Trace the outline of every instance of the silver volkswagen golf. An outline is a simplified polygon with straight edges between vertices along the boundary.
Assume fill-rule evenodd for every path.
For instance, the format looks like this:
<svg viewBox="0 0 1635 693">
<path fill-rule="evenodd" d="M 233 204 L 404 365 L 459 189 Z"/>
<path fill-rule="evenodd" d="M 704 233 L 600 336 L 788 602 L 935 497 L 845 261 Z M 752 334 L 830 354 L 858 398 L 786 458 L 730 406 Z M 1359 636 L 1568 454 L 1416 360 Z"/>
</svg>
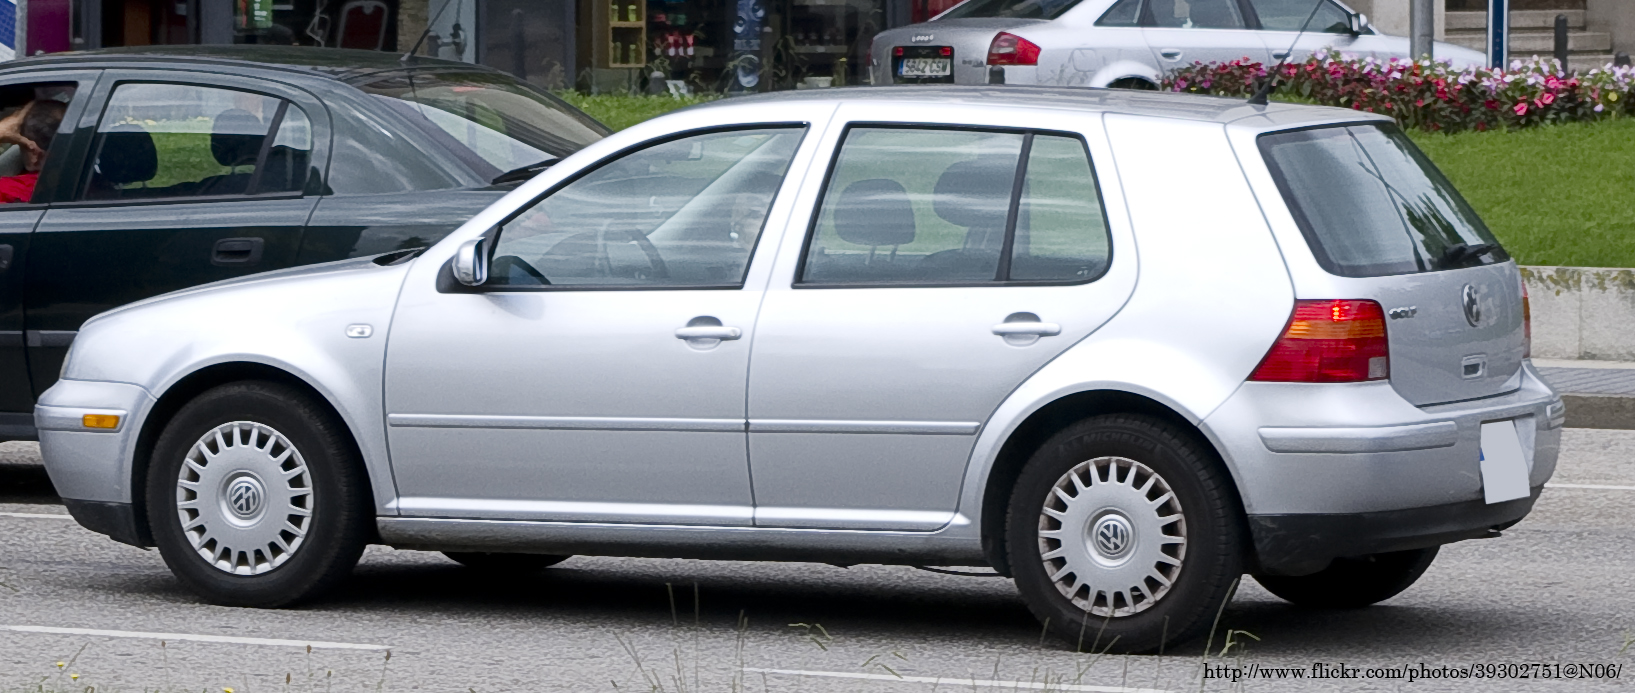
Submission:
<svg viewBox="0 0 1635 693">
<path fill-rule="evenodd" d="M 1410 39 L 1382 34 L 1369 25 L 1367 18 L 1332 0 L 967 0 L 929 21 L 878 33 L 870 50 L 872 84 L 981 84 L 999 82 L 1010 84 L 1155 89 L 1172 70 L 1198 62 L 1213 63 L 1240 60 L 1271 64 L 1286 57 L 1298 62 L 1325 48 L 1382 59 L 1410 57 Z M 1484 54 L 1451 44 L 1435 43 L 1433 55 L 1458 67 L 1482 65 Z"/>
<path fill-rule="evenodd" d="M 1446 543 L 1495 535 L 1527 515 L 1555 466 L 1564 406 L 1529 364 L 1526 298 L 1517 268 L 1459 194 L 1389 120 L 1348 111 L 1130 91 L 920 88 L 857 89 L 734 99 L 657 118 L 585 148 L 516 190 L 432 248 L 259 275 L 170 294 L 101 314 L 79 332 L 60 382 L 43 395 L 36 416 L 50 477 L 79 523 L 131 545 L 156 546 L 183 583 L 216 604 L 276 607 L 312 597 L 346 577 L 367 543 L 441 552 L 475 569 L 529 572 L 576 554 L 986 567 L 1012 577 L 1036 616 L 1070 640 L 1090 626 L 1128 652 L 1198 636 L 1244 573 L 1297 605 L 1366 606 L 1407 589 Z"/>
</svg>

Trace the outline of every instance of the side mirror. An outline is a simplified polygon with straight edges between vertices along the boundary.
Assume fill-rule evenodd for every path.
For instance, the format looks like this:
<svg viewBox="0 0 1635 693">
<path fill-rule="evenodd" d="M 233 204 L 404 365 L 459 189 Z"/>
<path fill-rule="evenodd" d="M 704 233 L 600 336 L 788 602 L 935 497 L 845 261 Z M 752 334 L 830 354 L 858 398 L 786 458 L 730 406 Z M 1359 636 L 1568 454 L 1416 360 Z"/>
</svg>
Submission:
<svg viewBox="0 0 1635 693">
<path fill-rule="evenodd" d="M 488 277 L 488 258 L 486 250 L 486 239 L 479 238 L 462 243 L 453 258 L 451 267 L 455 280 L 464 285 L 474 287 L 485 283 Z"/>
<path fill-rule="evenodd" d="M 1349 18 L 1348 33 L 1354 37 L 1359 36 L 1366 32 L 1369 25 L 1367 15 L 1359 13 L 1353 13 Z"/>
</svg>

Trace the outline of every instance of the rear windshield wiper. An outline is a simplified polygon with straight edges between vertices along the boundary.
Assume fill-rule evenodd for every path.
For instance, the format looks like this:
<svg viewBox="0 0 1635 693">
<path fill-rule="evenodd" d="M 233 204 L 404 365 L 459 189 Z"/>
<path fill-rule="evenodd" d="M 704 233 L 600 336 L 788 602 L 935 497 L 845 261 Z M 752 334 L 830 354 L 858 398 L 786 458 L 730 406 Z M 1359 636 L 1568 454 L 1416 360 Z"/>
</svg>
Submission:
<svg viewBox="0 0 1635 693">
<path fill-rule="evenodd" d="M 491 184 L 498 184 L 526 180 L 557 163 L 562 159 L 549 159 L 524 166 L 501 173 L 492 180 Z"/>
<path fill-rule="evenodd" d="M 1443 252 L 1441 258 L 1441 266 L 1446 267 L 1456 266 L 1468 259 L 1487 255 L 1499 249 L 1498 244 L 1480 243 L 1472 245 L 1461 242 L 1447 247 Z"/>
</svg>

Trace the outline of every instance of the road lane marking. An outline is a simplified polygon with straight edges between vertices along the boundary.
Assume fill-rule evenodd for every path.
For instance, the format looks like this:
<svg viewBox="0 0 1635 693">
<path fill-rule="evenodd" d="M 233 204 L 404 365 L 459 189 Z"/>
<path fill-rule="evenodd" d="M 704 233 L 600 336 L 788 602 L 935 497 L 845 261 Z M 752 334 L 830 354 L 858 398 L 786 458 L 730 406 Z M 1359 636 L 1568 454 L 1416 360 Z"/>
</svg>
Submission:
<svg viewBox="0 0 1635 693">
<path fill-rule="evenodd" d="M 1093 693 L 1169 693 L 1161 689 L 1138 688 L 1041 682 L 966 679 L 914 676 L 899 676 L 876 674 L 824 671 L 789 670 L 762 668 L 745 668 L 744 672 L 780 675 L 932 684 L 956 687 L 988 688 L 1023 690 L 1082 691 Z"/>
<path fill-rule="evenodd" d="M 14 512 L 0 512 L 0 517 L 30 518 L 41 519 L 73 519 L 71 515 L 63 514 L 20 513 Z"/>
<path fill-rule="evenodd" d="M 315 649 L 342 649 L 380 651 L 390 649 L 383 645 L 313 641 L 188 634 L 160 633 L 61 627 L 0 625 L 0 631 L 66 635 L 79 635 L 118 638 L 131 638 L 173 641 L 190 641 L 211 643 L 257 645 L 262 646 L 311 647 Z"/>
<path fill-rule="evenodd" d="M 1553 482 L 1544 484 L 1546 488 L 1580 489 L 1599 490 L 1635 491 L 1635 486 L 1623 485 L 1576 484 L 1570 483 L 1556 483 Z"/>
</svg>

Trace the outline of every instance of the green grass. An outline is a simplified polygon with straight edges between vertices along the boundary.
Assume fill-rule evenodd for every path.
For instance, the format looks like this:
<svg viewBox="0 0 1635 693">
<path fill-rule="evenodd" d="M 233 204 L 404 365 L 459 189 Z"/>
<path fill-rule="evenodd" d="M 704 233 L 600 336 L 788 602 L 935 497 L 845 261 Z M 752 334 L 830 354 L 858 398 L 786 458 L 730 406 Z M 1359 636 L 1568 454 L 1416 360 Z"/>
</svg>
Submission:
<svg viewBox="0 0 1635 693">
<path fill-rule="evenodd" d="M 1512 132 L 1470 132 L 1451 135 L 1411 132 L 1412 138 L 1443 170 L 1476 209 L 1510 253 L 1520 264 L 1601 267 L 1635 267 L 1635 120 L 1625 119 L 1596 123 L 1559 125 Z"/>
<path fill-rule="evenodd" d="M 1476 209 L 1514 258 L 1521 264 L 1602 267 L 1635 267 L 1635 118 L 1592 123 L 1558 125 L 1511 132 L 1469 132 L 1450 135 L 1410 131 L 1410 135 L 1444 171 Z M 560 95 L 616 130 L 681 107 L 703 102 L 715 97 L 588 96 L 566 91 Z"/>
</svg>

